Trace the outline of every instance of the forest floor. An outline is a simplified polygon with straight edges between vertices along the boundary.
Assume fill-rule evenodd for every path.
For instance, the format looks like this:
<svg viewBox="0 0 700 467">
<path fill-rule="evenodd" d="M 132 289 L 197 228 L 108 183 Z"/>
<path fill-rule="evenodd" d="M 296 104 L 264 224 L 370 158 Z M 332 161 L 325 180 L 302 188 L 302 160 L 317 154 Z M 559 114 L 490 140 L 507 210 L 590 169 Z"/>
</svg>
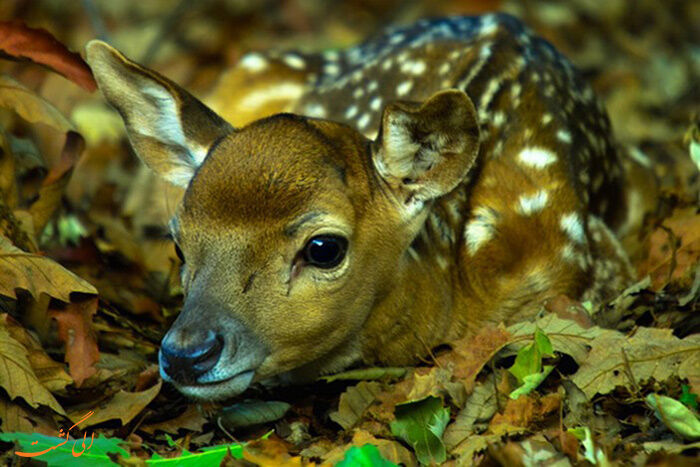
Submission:
<svg viewBox="0 0 700 467">
<path fill-rule="evenodd" d="M 2 460 L 17 465 L 39 460 L 54 465 L 158 464 L 176 456 L 183 465 L 304 465 L 308 463 L 358 465 L 452 463 L 456 465 L 696 465 L 700 447 L 697 395 L 700 391 L 700 225 L 697 166 L 700 162 L 700 59 L 694 30 L 700 22 L 700 3 L 687 1 L 508 1 L 290 0 L 278 2 L 96 1 L 73 2 L 8 0 L 0 3 L 0 21 L 21 20 L 34 30 L 16 23 L 0 22 L 0 431 Z M 413 368 L 366 369 L 325 378 L 311 385 L 249 390 L 241 398 L 223 403 L 192 403 L 159 378 L 157 362 L 158 343 L 182 305 L 178 260 L 165 228 L 180 194 L 143 168 L 129 149 L 120 117 L 105 104 L 81 58 L 67 51 L 82 52 L 85 42 L 97 36 L 200 96 L 207 96 L 219 76 L 248 50 L 301 48 L 320 50 L 348 47 L 393 22 L 406 23 L 425 16 L 481 13 L 495 8 L 516 14 L 560 49 L 582 70 L 606 104 L 619 142 L 636 147 L 654 161 L 664 188 L 661 203 L 629 245 L 640 281 L 609 303 L 595 307 L 562 296 L 547 303 L 536 320 L 482 330 L 478 335 L 434 350 L 429 360 Z M 15 453 L 42 453 L 28 459 Z"/>
</svg>

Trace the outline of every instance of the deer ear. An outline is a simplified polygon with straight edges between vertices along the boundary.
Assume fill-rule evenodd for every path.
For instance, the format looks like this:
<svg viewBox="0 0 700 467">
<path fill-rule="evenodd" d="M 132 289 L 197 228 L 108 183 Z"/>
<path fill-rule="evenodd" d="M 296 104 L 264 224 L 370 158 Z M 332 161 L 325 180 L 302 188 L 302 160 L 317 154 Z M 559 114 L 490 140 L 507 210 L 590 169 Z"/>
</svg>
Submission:
<svg viewBox="0 0 700 467">
<path fill-rule="evenodd" d="M 373 163 L 379 175 L 412 207 L 421 207 L 426 202 L 449 193 L 463 180 L 476 159 L 479 147 L 479 131 L 476 112 L 471 100 L 464 92 L 456 90 L 445 90 L 435 94 L 423 103 L 399 102 L 389 104 L 384 111 L 379 135 L 373 146 Z"/>
<path fill-rule="evenodd" d="M 129 60 L 112 47 L 101 41 L 93 40 L 86 45 L 87 59 L 100 89 L 109 103 L 119 111 L 125 123 L 130 141 L 138 156 L 157 173 L 172 183 L 183 187 L 187 186 L 197 167 L 203 162 L 212 144 L 233 130 L 231 126 L 193 96 L 168 79 Z"/>
</svg>

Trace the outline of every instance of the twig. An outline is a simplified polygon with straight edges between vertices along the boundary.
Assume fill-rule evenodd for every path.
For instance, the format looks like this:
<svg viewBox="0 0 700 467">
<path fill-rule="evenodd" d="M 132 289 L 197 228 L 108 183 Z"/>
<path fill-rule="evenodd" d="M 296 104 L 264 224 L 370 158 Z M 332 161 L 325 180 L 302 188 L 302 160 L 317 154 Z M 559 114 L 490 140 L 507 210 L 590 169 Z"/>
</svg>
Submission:
<svg viewBox="0 0 700 467">
<path fill-rule="evenodd" d="M 176 6 L 164 19 L 160 26 L 158 32 L 147 48 L 140 61 L 143 65 L 148 65 L 155 57 L 162 44 L 169 34 L 171 34 L 176 27 L 177 23 L 190 5 L 190 0 L 181 0 Z"/>
</svg>

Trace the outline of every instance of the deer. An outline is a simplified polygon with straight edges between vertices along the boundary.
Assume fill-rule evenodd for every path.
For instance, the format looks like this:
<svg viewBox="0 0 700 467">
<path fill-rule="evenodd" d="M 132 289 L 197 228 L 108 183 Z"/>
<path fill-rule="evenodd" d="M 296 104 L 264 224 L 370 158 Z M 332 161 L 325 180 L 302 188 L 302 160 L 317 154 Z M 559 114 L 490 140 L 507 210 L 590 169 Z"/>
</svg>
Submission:
<svg viewBox="0 0 700 467">
<path fill-rule="evenodd" d="M 611 298 L 636 277 L 619 239 L 641 224 L 641 200 L 651 195 L 632 176 L 644 173 L 644 162 L 628 157 L 613 140 L 610 121 L 600 100 L 568 59 L 513 16 L 497 13 L 473 17 L 436 18 L 386 30 L 362 44 L 342 50 L 313 53 L 268 51 L 247 53 L 212 93 L 219 108 L 212 109 L 163 75 L 133 62 L 104 42 L 93 40 L 86 45 L 86 56 L 103 96 L 122 115 L 131 145 L 140 159 L 162 178 L 185 190 L 169 228 L 182 260 L 181 279 L 185 297 L 181 312 L 162 340 L 159 356 L 161 376 L 186 396 L 206 401 L 235 397 L 254 383 L 293 384 L 359 365 L 413 365 L 433 347 L 476 333 L 484 327 L 532 317 L 549 298 L 563 294 L 597 303 Z"/>
</svg>

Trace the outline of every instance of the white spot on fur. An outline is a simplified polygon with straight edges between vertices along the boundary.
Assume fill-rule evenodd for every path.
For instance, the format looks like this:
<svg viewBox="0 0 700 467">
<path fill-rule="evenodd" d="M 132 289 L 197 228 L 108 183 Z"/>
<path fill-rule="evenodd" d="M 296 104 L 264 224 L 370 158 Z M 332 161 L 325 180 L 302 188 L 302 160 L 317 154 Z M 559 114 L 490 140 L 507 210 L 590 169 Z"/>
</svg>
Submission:
<svg viewBox="0 0 700 467">
<path fill-rule="evenodd" d="M 561 129 L 557 132 L 556 136 L 558 140 L 563 142 L 569 144 L 572 142 L 572 137 L 569 131 L 562 129 Z"/>
<path fill-rule="evenodd" d="M 494 237 L 496 233 L 496 226 L 498 213 L 492 209 L 482 206 L 475 209 L 473 219 L 467 224 L 464 233 L 465 240 L 469 254 L 473 256 L 480 248 Z"/>
<path fill-rule="evenodd" d="M 519 199 L 517 209 L 519 213 L 525 216 L 529 216 L 541 211 L 546 207 L 548 200 L 548 194 L 547 190 L 541 190 L 533 195 L 528 196 L 523 194 Z"/>
<path fill-rule="evenodd" d="M 310 103 L 305 106 L 304 111 L 305 115 L 318 118 L 323 118 L 327 115 L 326 110 L 321 104 L 315 103 Z"/>
<path fill-rule="evenodd" d="M 585 244 L 585 235 L 583 225 L 577 212 L 573 212 L 562 216 L 560 223 L 561 229 L 567 234 L 570 239 L 576 243 L 581 244 Z"/>
<path fill-rule="evenodd" d="M 306 64 L 303 58 L 295 54 L 286 54 L 283 58 L 284 63 L 290 67 L 296 69 L 300 70 L 305 68 Z"/>
<path fill-rule="evenodd" d="M 381 97 L 376 97 L 371 100 L 370 105 L 370 109 L 376 111 L 378 111 L 381 107 L 382 101 Z"/>
<path fill-rule="evenodd" d="M 505 115 L 502 111 L 498 111 L 493 114 L 493 125 L 497 127 L 500 127 L 505 121 Z"/>
<path fill-rule="evenodd" d="M 340 72 L 340 68 L 337 64 L 333 63 L 327 63 L 323 68 L 324 73 L 329 75 L 333 75 L 334 76 L 339 74 Z"/>
<path fill-rule="evenodd" d="M 357 99 L 361 98 L 364 94 L 364 89 L 359 87 L 353 91 L 353 98 Z"/>
<path fill-rule="evenodd" d="M 280 100 L 288 100 L 292 101 L 297 99 L 304 93 L 304 87 L 298 83 L 290 82 L 281 82 L 269 87 L 253 91 L 246 94 L 240 101 L 241 106 L 248 109 L 256 109 L 261 107 L 271 101 Z"/>
<path fill-rule="evenodd" d="M 368 125 L 370 121 L 371 116 L 367 113 L 358 118 L 357 125 L 360 130 L 365 129 Z"/>
<path fill-rule="evenodd" d="M 378 88 L 378 82 L 375 80 L 371 80 L 367 86 L 367 92 L 370 93 L 374 91 Z"/>
<path fill-rule="evenodd" d="M 530 147 L 522 150 L 518 156 L 521 163 L 539 169 L 547 167 L 557 161 L 557 158 L 555 154 L 549 150 L 537 147 Z"/>
<path fill-rule="evenodd" d="M 448 73 L 450 71 L 451 67 L 450 63 L 448 62 L 446 62 L 442 64 L 439 69 L 438 72 L 440 75 L 444 75 Z"/>
<path fill-rule="evenodd" d="M 348 107 L 344 115 L 346 119 L 350 119 L 354 117 L 358 112 L 358 107 L 355 105 L 350 105 L 352 106 Z"/>
<path fill-rule="evenodd" d="M 269 63 L 265 57 L 258 53 L 252 53 L 244 56 L 239 62 L 240 66 L 249 71 L 255 73 L 262 71 L 268 67 Z"/>
<path fill-rule="evenodd" d="M 400 96 L 406 95 L 410 91 L 413 86 L 413 81 L 409 80 L 407 80 L 398 85 L 396 89 L 396 93 L 399 97 Z"/>
</svg>

